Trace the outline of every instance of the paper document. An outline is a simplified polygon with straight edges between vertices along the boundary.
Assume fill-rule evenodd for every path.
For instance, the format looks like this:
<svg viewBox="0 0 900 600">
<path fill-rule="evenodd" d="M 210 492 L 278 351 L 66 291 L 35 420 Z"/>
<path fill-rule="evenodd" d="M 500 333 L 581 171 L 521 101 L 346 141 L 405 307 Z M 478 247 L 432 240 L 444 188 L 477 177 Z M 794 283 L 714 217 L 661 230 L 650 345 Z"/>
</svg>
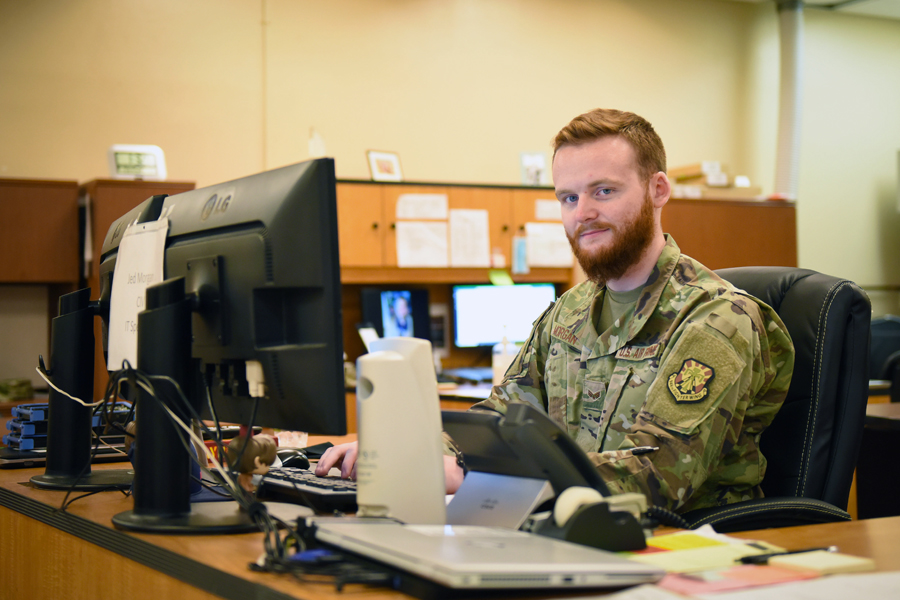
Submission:
<svg viewBox="0 0 900 600">
<path fill-rule="evenodd" d="M 455 209 L 450 211 L 449 225 L 450 229 L 450 267 L 491 267 L 490 255 L 488 211 L 481 209 Z"/>
<path fill-rule="evenodd" d="M 399 221 L 396 225 L 396 239 L 397 259 L 399 267 L 448 267 L 448 261 L 447 222 L 433 222 Z"/>
<path fill-rule="evenodd" d="M 146 288 L 164 280 L 164 251 L 169 222 L 165 216 L 156 221 L 130 225 L 126 230 L 119 244 L 111 292 L 108 352 L 108 370 L 113 371 L 121 369 L 123 360 L 128 360 L 133 367 L 137 367 L 137 314 L 144 310 Z"/>
<path fill-rule="evenodd" d="M 525 224 L 527 244 L 527 262 L 530 267 L 571 267 L 573 263 L 573 255 L 562 223 L 538 223 L 530 222 Z"/>
<path fill-rule="evenodd" d="M 725 592 L 703 597 L 721 600 L 845 600 L 849 598 L 896 598 L 900 589 L 900 571 L 878 573 L 845 575 L 837 575 L 800 582 L 733 592 Z"/>
<path fill-rule="evenodd" d="M 561 205 L 559 201 L 555 199 L 551 200 L 537 199 L 535 202 L 535 219 L 541 221 L 562 221 L 561 209 Z"/>
<path fill-rule="evenodd" d="M 661 551 L 643 551 L 629 557 L 633 560 L 662 567 L 669 573 L 690 573 L 734 566 L 739 558 L 746 556 L 781 550 L 781 548 L 762 542 L 752 542 L 716 533 L 710 525 L 695 530 L 650 537 L 647 541 L 648 549 L 656 549 Z"/>
<path fill-rule="evenodd" d="M 401 194 L 397 201 L 395 214 L 397 219 L 408 219 L 419 220 L 423 219 L 446 220 L 448 217 L 448 198 L 446 194 Z"/>
</svg>

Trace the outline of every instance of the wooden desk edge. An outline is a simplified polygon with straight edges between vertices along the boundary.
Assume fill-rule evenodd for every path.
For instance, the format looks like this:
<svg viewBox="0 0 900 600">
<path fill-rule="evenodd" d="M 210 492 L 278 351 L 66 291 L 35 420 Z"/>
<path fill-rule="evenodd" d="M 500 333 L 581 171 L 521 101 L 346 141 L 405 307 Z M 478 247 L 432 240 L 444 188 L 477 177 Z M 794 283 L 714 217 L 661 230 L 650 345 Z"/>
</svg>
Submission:
<svg viewBox="0 0 900 600">
<path fill-rule="evenodd" d="M 37 500 L 16 493 L 4 487 L 0 487 L 0 505 L 136 562 L 190 585 L 225 598 L 240 600 L 250 597 L 271 596 L 276 592 L 263 584 L 241 578 L 197 561 L 188 556 L 178 553 L 118 530 L 68 512 L 63 512 L 54 507 Z M 284 594 L 282 598 L 292 598 Z"/>
<path fill-rule="evenodd" d="M 98 546 L 197 589 L 226 598 L 264 597 L 275 598 L 338 597 L 331 586 L 310 587 L 275 575 L 246 572 L 241 575 L 235 575 L 223 569 L 234 568 L 235 561 L 201 561 L 191 557 L 189 543 L 175 540 L 184 536 L 156 536 L 123 532 L 115 529 L 105 520 L 87 518 L 70 512 L 62 513 L 41 496 L 48 492 L 16 488 L 41 469 L 8 470 L 0 483 L 0 505 L 13 511 Z M 880 519 L 744 532 L 732 535 L 740 538 L 765 540 L 789 549 L 835 544 L 844 552 L 875 559 L 877 571 L 900 570 L 900 553 L 896 552 L 896 540 L 900 535 L 900 516 Z M 258 553 L 262 553 L 262 534 L 245 534 L 238 536 L 202 536 L 221 546 L 220 540 L 232 540 L 239 549 L 241 568 L 256 558 L 255 552 L 247 549 L 259 546 Z M 353 597 L 382 598 L 409 598 L 391 590 L 365 590 L 361 588 Z M 332 440 L 337 443 L 352 440 L 354 435 Z M 117 464 L 97 465 L 97 468 L 115 468 Z M 61 501 L 62 492 L 55 492 L 52 499 Z M 317 443 L 322 438 L 310 436 L 310 443 Z"/>
</svg>

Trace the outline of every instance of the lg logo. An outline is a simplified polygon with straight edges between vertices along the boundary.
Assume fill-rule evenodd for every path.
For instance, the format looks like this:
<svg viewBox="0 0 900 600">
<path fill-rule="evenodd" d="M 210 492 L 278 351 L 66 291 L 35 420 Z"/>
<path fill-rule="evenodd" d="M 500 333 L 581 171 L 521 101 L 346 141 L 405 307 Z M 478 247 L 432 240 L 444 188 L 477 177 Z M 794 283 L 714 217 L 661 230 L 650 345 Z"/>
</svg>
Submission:
<svg viewBox="0 0 900 600">
<path fill-rule="evenodd" d="M 203 207 L 201 214 L 201 221 L 204 221 L 215 213 L 224 213 L 228 208 L 232 200 L 232 193 L 225 193 L 221 194 L 213 194 L 205 204 Z"/>
</svg>

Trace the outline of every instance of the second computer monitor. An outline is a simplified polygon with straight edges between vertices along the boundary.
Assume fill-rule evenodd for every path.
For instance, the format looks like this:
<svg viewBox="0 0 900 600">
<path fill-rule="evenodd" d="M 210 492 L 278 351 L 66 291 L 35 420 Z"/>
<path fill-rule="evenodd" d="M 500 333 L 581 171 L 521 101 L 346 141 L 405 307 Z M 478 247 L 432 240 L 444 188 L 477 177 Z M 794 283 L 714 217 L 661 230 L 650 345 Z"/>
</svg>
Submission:
<svg viewBox="0 0 900 600">
<path fill-rule="evenodd" d="M 491 346 L 500 342 L 505 338 L 508 342 L 523 343 L 528 339 L 533 323 L 549 306 L 556 298 L 555 286 L 550 283 L 507 285 L 458 285 L 453 287 L 454 344 L 459 347 Z"/>
</svg>

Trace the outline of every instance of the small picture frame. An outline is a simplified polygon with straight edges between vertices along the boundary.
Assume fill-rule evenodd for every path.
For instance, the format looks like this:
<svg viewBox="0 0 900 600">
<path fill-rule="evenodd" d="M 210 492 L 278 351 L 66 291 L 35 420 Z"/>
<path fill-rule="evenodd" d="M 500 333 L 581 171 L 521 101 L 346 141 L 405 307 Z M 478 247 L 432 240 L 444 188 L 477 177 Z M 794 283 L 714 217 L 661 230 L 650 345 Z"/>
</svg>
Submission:
<svg viewBox="0 0 900 600">
<path fill-rule="evenodd" d="M 403 180 L 399 157 L 398 153 L 371 150 L 367 152 L 368 161 L 371 177 L 373 181 L 388 181 L 399 182 Z"/>
</svg>

